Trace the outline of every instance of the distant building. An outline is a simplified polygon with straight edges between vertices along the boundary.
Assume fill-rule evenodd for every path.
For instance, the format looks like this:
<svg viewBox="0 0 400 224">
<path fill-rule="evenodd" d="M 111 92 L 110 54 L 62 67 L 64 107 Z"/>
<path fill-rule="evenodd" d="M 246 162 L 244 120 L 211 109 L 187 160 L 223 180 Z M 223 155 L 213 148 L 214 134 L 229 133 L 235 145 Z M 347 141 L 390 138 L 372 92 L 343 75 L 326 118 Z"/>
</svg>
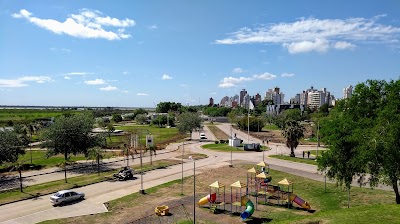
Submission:
<svg viewBox="0 0 400 224">
<path fill-rule="evenodd" d="M 346 99 L 351 98 L 353 90 L 353 86 L 352 85 L 348 85 L 350 86 L 344 88 L 343 91 L 343 99 Z"/>
<path fill-rule="evenodd" d="M 284 95 L 281 91 L 280 93 L 280 88 L 276 87 L 274 89 L 270 89 L 266 92 L 265 99 L 269 101 L 272 101 L 274 105 L 283 104 L 284 104 Z"/>
<path fill-rule="evenodd" d="M 209 106 L 211 106 L 211 108 L 214 104 L 214 100 L 211 96 L 209 99 Z"/>
<path fill-rule="evenodd" d="M 240 91 L 239 105 L 242 106 L 246 105 L 245 104 L 244 102 L 245 98 L 246 94 L 247 96 L 247 91 L 244 89 L 241 90 L 243 91 Z"/>
</svg>

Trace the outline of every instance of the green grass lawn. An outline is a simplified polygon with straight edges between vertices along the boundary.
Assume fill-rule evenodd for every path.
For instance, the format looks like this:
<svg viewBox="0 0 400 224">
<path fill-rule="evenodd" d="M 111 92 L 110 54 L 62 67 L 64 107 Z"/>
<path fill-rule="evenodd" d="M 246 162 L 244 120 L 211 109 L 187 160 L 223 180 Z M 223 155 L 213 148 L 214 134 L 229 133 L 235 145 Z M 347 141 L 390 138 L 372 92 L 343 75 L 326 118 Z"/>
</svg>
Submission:
<svg viewBox="0 0 400 224">
<path fill-rule="evenodd" d="M 314 165 L 317 165 L 317 162 L 315 160 L 306 158 L 302 159 L 304 158 L 300 157 L 302 158 L 298 157 L 291 157 L 287 155 L 271 155 L 268 157 L 275 158 L 289 161 L 303 163 Z"/>
<path fill-rule="evenodd" d="M 35 150 L 29 151 L 31 150 L 27 149 L 25 154 L 24 155 L 20 155 L 18 161 L 19 162 L 23 164 L 31 164 L 30 161 L 31 151 L 32 153 L 32 161 L 33 166 L 38 167 L 45 168 L 52 167 L 56 166 L 60 164 L 64 161 L 64 155 L 59 154 L 48 158 L 46 158 L 46 153 L 48 153 L 44 150 Z M 83 154 L 79 154 L 76 156 L 72 155 L 70 156 L 70 160 L 71 162 L 75 162 L 79 160 L 86 160 L 86 158 Z M 0 166 L 0 170 L 4 171 L 13 166 L 13 164 L 11 163 L 4 163 L 4 164 Z"/>
<path fill-rule="evenodd" d="M 279 127 L 273 124 L 269 124 L 265 125 L 262 129 L 271 130 L 281 130 Z"/>
</svg>

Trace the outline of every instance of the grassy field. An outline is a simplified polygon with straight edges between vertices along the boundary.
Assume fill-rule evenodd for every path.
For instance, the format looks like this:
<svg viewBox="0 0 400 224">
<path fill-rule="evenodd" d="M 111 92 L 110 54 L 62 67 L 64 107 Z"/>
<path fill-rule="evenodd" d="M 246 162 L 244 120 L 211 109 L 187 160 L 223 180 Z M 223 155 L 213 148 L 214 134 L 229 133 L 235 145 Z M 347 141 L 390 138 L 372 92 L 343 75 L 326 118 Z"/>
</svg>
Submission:
<svg viewBox="0 0 400 224">
<path fill-rule="evenodd" d="M 317 165 L 317 162 L 315 160 L 306 158 L 295 157 L 291 157 L 287 155 L 271 155 L 268 157 L 274 158 L 290 161 L 295 162 L 304 163 L 312 165 Z"/>
<path fill-rule="evenodd" d="M 38 119 L 47 119 L 53 117 L 57 117 L 64 114 L 73 114 L 82 113 L 81 111 L 73 110 L 59 110 L 45 109 L 41 110 L 37 109 L 1 109 L 0 112 L 0 126 L 4 125 L 8 125 L 6 124 L 11 121 L 15 123 L 17 123 L 23 121 L 31 122 Z"/>
<path fill-rule="evenodd" d="M 229 137 L 226 133 L 219 129 L 217 126 L 213 125 L 207 125 L 207 126 L 209 129 L 217 139 L 222 140 L 227 140 Z"/>
<path fill-rule="evenodd" d="M 352 187 L 350 194 L 350 208 L 347 208 L 347 191 L 328 183 L 325 191 L 324 184 L 320 182 L 274 170 L 269 170 L 272 177 L 271 185 L 275 185 L 282 179 L 286 178 L 294 183 L 294 193 L 311 204 L 313 211 L 309 212 L 302 210 L 295 206 L 291 209 L 271 204 L 266 206 L 262 205 L 258 205 L 255 212 L 246 223 L 263 223 L 262 219 L 267 223 L 297 223 L 301 224 L 310 223 L 337 223 L 344 224 L 367 223 L 399 223 L 400 211 L 395 203 L 394 193 L 387 191 L 377 190 L 356 187 Z M 122 217 L 130 217 L 127 221 L 131 221 L 142 216 L 138 215 L 132 218 L 132 213 L 138 209 L 143 207 L 141 202 L 146 201 L 147 204 L 162 197 L 175 197 L 178 203 L 180 199 L 176 192 L 179 192 L 180 180 L 176 180 L 171 182 L 148 189 L 146 196 L 136 193 L 111 201 L 107 203 L 109 209 L 108 213 L 72 218 L 48 221 L 41 223 L 114 223 Z M 199 182 L 198 192 L 208 192 L 208 184 L 217 179 L 224 184 L 229 183 L 246 178 L 246 171 L 255 165 L 235 165 L 235 175 L 227 175 L 233 168 L 220 168 L 221 172 L 210 171 L 196 176 Z M 211 214 L 206 207 L 202 209 L 196 209 L 196 222 L 208 224 L 225 223 L 241 223 L 240 217 L 234 216 L 227 214 Z M 147 212 L 154 211 L 154 207 L 144 208 L 143 214 Z M 187 223 L 187 221 L 181 220 L 176 223 Z M 255 197 L 250 199 L 255 203 Z M 187 181 L 190 186 L 190 177 Z"/>
<path fill-rule="evenodd" d="M 64 161 L 64 155 L 59 154 L 48 158 L 46 156 L 46 151 L 42 150 L 34 150 L 30 151 L 29 148 L 24 155 L 20 155 L 18 161 L 22 164 L 31 164 L 30 161 L 31 151 L 32 153 L 32 163 L 34 167 L 47 168 L 56 166 L 60 164 Z M 86 158 L 83 154 L 79 154 L 75 156 L 71 154 L 70 159 L 71 162 L 75 162 L 79 160 L 86 160 Z M 8 168 L 13 166 L 13 164 L 11 163 L 5 163 L 0 166 L 0 172 L 3 171 L 7 170 Z M 110 155 L 110 153 L 104 156 L 105 158 Z"/>
<path fill-rule="evenodd" d="M 272 124 L 268 124 L 266 125 L 261 129 L 270 130 L 282 130 L 277 126 Z"/>
</svg>

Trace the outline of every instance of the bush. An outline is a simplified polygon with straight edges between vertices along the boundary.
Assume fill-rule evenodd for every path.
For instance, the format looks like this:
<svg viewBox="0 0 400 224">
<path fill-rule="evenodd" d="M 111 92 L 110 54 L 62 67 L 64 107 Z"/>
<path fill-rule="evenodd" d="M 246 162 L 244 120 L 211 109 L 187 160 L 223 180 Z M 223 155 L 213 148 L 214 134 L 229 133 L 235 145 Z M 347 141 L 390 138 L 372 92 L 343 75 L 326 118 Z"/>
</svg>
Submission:
<svg viewBox="0 0 400 224">
<path fill-rule="evenodd" d="M 218 144 L 220 142 L 217 140 L 216 139 L 215 144 Z"/>
</svg>

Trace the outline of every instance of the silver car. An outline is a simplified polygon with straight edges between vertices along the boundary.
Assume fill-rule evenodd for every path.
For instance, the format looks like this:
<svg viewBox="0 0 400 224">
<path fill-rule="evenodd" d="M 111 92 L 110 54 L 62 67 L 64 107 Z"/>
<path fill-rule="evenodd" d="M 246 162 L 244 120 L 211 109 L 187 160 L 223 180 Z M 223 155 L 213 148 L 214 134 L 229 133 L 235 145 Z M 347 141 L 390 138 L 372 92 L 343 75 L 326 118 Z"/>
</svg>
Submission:
<svg viewBox="0 0 400 224">
<path fill-rule="evenodd" d="M 61 190 L 63 191 L 59 191 L 52 196 L 51 195 L 50 200 L 53 204 L 53 206 L 60 205 L 65 205 L 66 203 L 78 200 L 83 200 L 85 196 L 85 194 L 83 193 L 77 192 L 70 190 Z"/>
</svg>

